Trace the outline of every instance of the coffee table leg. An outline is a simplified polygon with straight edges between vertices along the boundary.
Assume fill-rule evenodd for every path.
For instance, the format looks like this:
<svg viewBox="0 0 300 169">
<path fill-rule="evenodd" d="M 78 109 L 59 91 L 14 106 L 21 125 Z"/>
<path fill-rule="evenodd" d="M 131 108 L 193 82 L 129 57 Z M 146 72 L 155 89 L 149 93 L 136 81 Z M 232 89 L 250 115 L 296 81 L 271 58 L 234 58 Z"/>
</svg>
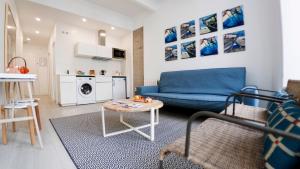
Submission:
<svg viewBox="0 0 300 169">
<path fill-rule="evenodd" d="M 154 141 L 155 133 L 155 127 L 154 129 L 155 123 L 155 109 L 153 108 L 151 108 L 150 117 L 150 129 L 151 127 L 150 131 L 151 129 L 150 133 L 151 131 L 151 136 L 150 137 L 151 141 Z"/>
<path fill-rule="evenodd" d="M 156 115 L 156 119 L 155 123 L 156 125 L 159 124 L 159 109 L 156 109 L 156 113 L 155 117 Z"/>
<path fill-rule="evenodd" d="M 102 121 L 102 122 L 103 136 L 106 137 L 105 126 L 105 115 L 104 108 L 102 105 L 101 109 Z"/>
</svg>

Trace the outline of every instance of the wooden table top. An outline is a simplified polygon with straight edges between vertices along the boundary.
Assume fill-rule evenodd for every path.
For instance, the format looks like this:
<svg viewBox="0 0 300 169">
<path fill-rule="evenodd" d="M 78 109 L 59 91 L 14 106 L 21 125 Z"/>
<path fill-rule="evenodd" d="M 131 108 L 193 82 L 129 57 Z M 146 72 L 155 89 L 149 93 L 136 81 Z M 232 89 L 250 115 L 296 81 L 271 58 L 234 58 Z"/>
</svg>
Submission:
<svg viewBox="0 0 300 169">
<path fill-rule="evenodd" d="M 162 102 L 158 100 L 154 100 L 150 103 L 135 102 L 130 99 L 123 99 L 125 100 L 111 101 L 105 102 L 103 105 L 104 108 L 115 111 L 122 112 L 140 112 L 149 111 L 152 109 L 150 108 L 158 109 L 162 107 L 163 107 L 163 102 Z M 126 104 L 137 104 L 142 106 L 137 108 L 133 107 L 127 107 L 123 106 Z"/>
</svg>

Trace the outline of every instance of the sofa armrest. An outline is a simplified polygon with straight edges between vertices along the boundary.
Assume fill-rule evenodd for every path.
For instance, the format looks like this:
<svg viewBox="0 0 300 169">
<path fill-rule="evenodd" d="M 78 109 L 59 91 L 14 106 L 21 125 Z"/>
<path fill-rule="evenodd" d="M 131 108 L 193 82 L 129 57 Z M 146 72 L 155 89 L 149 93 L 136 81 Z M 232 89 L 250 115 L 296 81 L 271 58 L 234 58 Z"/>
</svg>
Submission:
<svg viewBox="0 0 300 169">
<path fill-rule="evenodd" d="M 140 95 L 144 95 L 146 93 L 158 93 L 159 91 L 159 90 L 158 86 L 139 86 L 141 87 L 137 87 L 136 90 L 136 94 Z"/>
<path fill-rule="evenodd" d="M 255 95 L 260 93 L 259 92 L 259 91 L 257 87 L 255 86 L 247 86 L 242 89 L 241 90 L 242 93 L 255 94 Z M 253 106 L 258 107 L 259 105 L 259 99 L 249 98 L 243 98 L 243 100 L 242 100 L 245 105 Z"/>
<path fill-rule="evenodd" d="M 289 133 L 285 131 L 271 128 L 262 126 L 254 123 L 252 122 L 248 122 L 244 120 L 238 119 L 231 116 L 223 115 L 207 111 L 201 111 L 192 115 L 188 121 L 186 134 L 185 151 L 185 156 L 187 159 L 189 155 L 190 141 L 191 130 L 193 121 L 194 121 L 198 118 L 203 117 L 210 118 L 214 118 L 229 122 L 235 124 L 242 126 L 248 127 L 255 130 L 261 131 L 268 134 L 274 134 L 274 135 L 283 137 L 300 141 L 300 136 L 295 134 Z"/>
</svg>

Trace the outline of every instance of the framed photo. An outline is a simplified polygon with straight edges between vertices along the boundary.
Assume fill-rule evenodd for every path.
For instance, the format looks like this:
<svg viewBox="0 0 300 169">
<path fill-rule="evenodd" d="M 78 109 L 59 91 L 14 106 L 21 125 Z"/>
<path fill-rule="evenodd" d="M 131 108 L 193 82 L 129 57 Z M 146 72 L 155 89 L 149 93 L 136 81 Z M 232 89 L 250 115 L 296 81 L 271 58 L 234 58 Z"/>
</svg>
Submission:
<svg viewBox="0 0 300 169">
<path fill-rule="evenodd" d="M 184 59 L 192 58 L 196 57 L 196 45 L 195 41 L 190 41 L 192 42 L 186 42 L 181 44 L 181 58 Z"/>
<path fill-rule="evenodd" d="M 181 39 L 187 39 L 185 38 L 195 37 L 195 20 L 194 20 L 181 24 L 180 28 L 181 32 Z"/>
<path fill-rule="evenodd" d="M 239 6 L 231 9 L 228 9 L 222 12 L 223 20 L 223 29 L 227 29 L 239 26 L 244 25 L 244 13 L 243 6 Z"/>
<path fill-rule="evenodd" d="M 200 35 L 201 35 L 214 32 L 218 31 L 217 16 L 217 14 L 213 14 L 211 15 L 210 15 L 203 17 L 199 19 L 200 29 Z"/>
<path fill-rule="evenodd" d="M 177 41 L 177 34 L 176 27 L 171 27 L 173 28 L 169 28 L 165 30 L 165 42 L 166 44 L 169 43 Z"/>
<path fill-rule="evenodd" d="M 224 35 L 224 53 L 229 53 L 236 52 L 245 51 L 246 48 L 245 43 L 245 31 L 240 31 L 236 32 L 230 33 Z"/>
<path fill-rule="evenodd" d="M 165 48 L 165 61 L 170 61 L 177 60 L 178 56 L 178 54 L 177 45 L 171 45 L 173 46 L 169 46 Z"/>
<path fill-rule="evenodd" d="M 205 38 L 200 40 L 200 56 L 205 57 L 203 56 L 217 55 L 218 53 L 218 45 L 217 36 L 213 36 L 215 37 Z"/>
</svg>

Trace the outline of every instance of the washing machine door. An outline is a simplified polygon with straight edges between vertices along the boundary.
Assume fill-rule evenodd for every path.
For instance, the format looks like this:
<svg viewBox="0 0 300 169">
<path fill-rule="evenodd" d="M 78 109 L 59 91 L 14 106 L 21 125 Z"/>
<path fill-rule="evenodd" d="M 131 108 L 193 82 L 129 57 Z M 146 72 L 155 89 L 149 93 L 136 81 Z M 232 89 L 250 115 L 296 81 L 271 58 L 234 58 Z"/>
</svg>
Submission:
<svg viewBox="0 0 300 169">
<path fill-rule="evenodd" d="M 92 93 L 94 89 L 93 88 L 91 84 L 86 82 L 82 82 L 79 87 L 78 89 L 81 96 L 84 97 L 89 97 Z"/>
</svg>

